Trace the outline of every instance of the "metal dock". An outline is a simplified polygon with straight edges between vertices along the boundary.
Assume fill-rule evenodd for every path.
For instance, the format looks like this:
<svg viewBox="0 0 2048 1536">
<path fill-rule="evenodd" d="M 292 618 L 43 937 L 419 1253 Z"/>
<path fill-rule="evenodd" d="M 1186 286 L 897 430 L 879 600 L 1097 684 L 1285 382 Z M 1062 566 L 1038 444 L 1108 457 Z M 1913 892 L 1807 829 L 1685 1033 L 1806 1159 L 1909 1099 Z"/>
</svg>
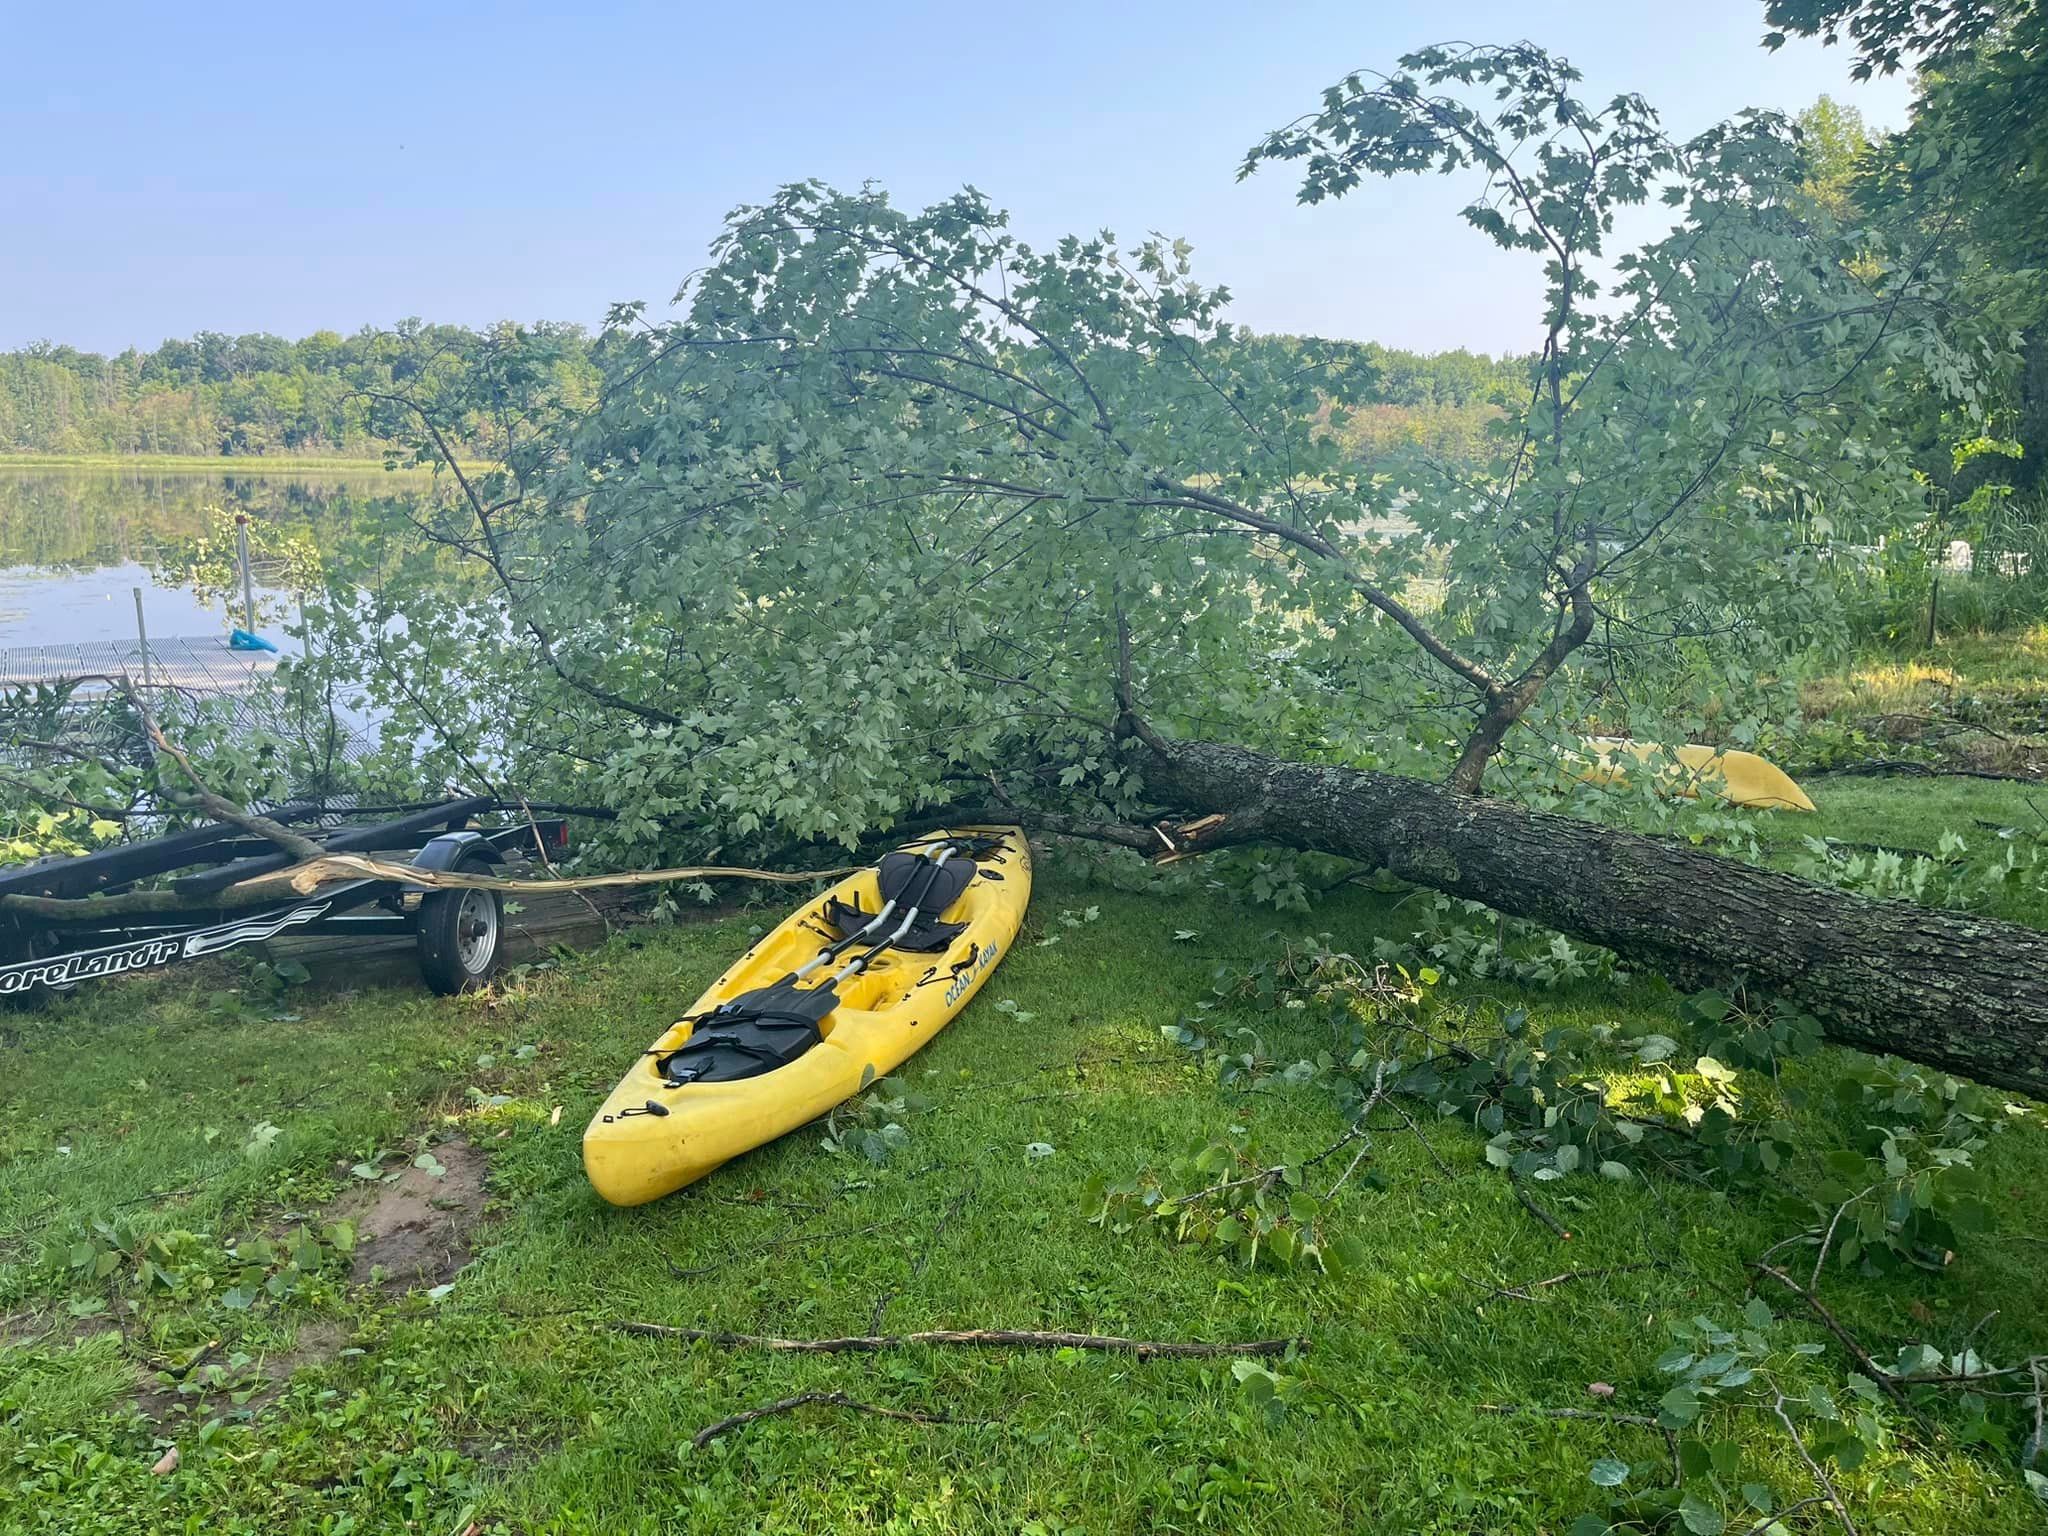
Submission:
<svg viewBox="0 0 2048 1536">
<path fill-rule="evenodd" d="M 231 651 L 224 639 L 216 636 L 183 636 L 149 640 L 146 647 L 139 639 L 76 642 L 67 644 L 0 648 L 0 687 L 61 684 L 126 678 L 135 684 L 213 694 L 246 692 L 274 672 L 279 656 L 269 651 Z"/>
</svg>

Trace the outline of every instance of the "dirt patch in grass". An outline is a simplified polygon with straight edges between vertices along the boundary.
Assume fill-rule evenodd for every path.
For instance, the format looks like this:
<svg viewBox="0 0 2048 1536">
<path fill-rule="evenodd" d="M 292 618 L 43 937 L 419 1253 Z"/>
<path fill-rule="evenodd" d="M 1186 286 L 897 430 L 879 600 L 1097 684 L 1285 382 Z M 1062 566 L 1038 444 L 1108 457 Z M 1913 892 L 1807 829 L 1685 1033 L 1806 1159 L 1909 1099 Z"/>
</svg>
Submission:
<svg viewBox="0 0 2048 1536">
<path fill-rule="evenodd" d="M 41 1312 L 29 1311 L 0 1318 L 0 1347 L 20 1346 L 41 1342 L 49 1345 L 74 1344 L 106 1332 L 126 1332 L 123 1322 L 111 1312 L 104 1311 L 80 1317 L 55 1309 Z"/>
<path fill-rule="evenodd" d="M 281 1396 L 297 1370 L 326 1363 L 347 1347 L 354 1331 L 346 1323 L 332 1319 L 312 1319 L 298 1325 L 290 1348 L 270 1352 L 257 1361 L 219 1378 L 208 1375 L 234 1352 L 211 1344 L 188 1363 L 172 1373 L 148 1364 L 137 1364 L 139 1386 L 133 1401 L 154 1424 L 189 1416 L 203 1417 L 231 1404 L 252 1413 L 265 1408 Z M 180 1389 L 180 1377 L 190 1380 L 191 1388 Z"/>
<path fill-rule="evenodd" d="M 344 1322 L 328 1319 L 316 1319 L 304 1323 L 296 1330 L 291 1348 L 268 1356 L 264 1361 L 264 1373 L 280 1384 L 302 1367 L 322 1364 L 334 1357 L 347 1345 L 353 1331 Z"/>
<path fill-rule="evenodd" d="M 432 1152 L 442 1172 L 409 1164 L 393 1179 L 346 1192 L 332 1207 L 332 1219 L 352 1222 L 358 1235 L 349 1278 L 357 1284 L 377 1283 L 392 1293 L 444 1283 L 467 1263 L 472 1253 L 472 1236 L 481 1219 L 486 1199 L 487 1160 L 481 1151 L 459 1138 L 436 1146 Z"/>
</svg>

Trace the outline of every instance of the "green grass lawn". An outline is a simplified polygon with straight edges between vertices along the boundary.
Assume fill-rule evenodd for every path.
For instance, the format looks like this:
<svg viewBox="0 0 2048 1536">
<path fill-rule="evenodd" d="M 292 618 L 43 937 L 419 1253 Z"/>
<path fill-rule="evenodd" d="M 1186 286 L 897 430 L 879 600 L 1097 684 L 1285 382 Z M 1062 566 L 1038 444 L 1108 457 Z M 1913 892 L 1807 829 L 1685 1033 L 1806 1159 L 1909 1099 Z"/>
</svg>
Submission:
<svg viewBox="0 0 2048 1536">
<path fill-rule="evenodd" d="M 1953 832 L 1967 844 L 1959 859 L 1980 864 L 1997 859 L 2009 841 L 2023 847 L 2048 836 L 2048 784 L 1951 777 L 1927 779 L 1882 779 L 1822 775 L 1801 780 L 1816 805 L 1816 814 L 1766 816 L 1757 820 L 1764 845 L 1790 853 L 1812 837 L 1834 839 L 1855 851 L 1882 847 L 1906 854 L 1939 856 L 1944 832 Z M 2015 880 L 1984 894 L 1982 909 L 2007 920 L 2048 928 L 2048 886 L 2036 880 Z"/>
<path fill-rule="evenodd" d="M 1670 1321 L 1739 1311 L 1748 1260 L 1790 1230 L 1784 1214 L 1674 1178 L 1624 1184 L 1588 1176 L 1544 1187 L 1569 1241 L 1533 1220 L 1462 1121 L 1430 1129 L 1448 1176 L 1409 1134 L 1376 1139 L 1371 1181 L 1347 1185 L 1332 1225 L 1362 1241 L 1370 1262 L 1340 1279 L 1241 1267 L 1208 1250 L 1090 1224 L 1082 1189 L 1221 1137 L 1296 1159 L 1329 1145 L 1343 1121 L 1320 1084 L 1221 1088 L 1213 1066 L 1161 1038 L 1224 965 L 1270 956 L 1274 916 L 1184 894 L 1127 894 L 1047 870 L 1022 939 L 976 1003 L 903 1074 L 930 1101 L 886 1164 L 825 1151 L 816 1130 L 793 1134 L 652 1207 L 615 1211 L 589 1192 L 577 1159 L 582 1124 L 630 1059 L 748 942 L 763 913 L 640 932 L 458 1002 L 397 988 L 346 995 L 229 998 L 176 981 L 119 986 L 0 1027 L 0 1529 L 10 1532 L 507 1532 L 1559 1531 L 1600 1501 L 1587 1468 L 1612 1455 L 1654 1477 L 1666 1453 L 1653 1430 L 1485 1411 L 1484 1405 L 1600 1409 L 1587 1384 L 1612 1383 L 1616 1412 L 1655 1413 Z M 1996 1138 L 1988 1156 L 1998 1220 L 1942 1273 L 1824 1282 L 1836 1315 L 1874 1342 L 1917 1337 L 2007 1360 L 2048 1345 L 2048 1134 L 2033 1124 Z M 452 1188 L 487 1162 L 484 1220 L 442 1266 L 393 1281 L 323 1249 L 280 1273 L 283 1295 L 229 1294 L 221 1243 L 317 1230 L 384 1190 L 348 1167 L 406 1168 L 423 1151 Z M 1228 1360 L 1157 1361 L 1059 1351 L 906 1349 L 875 1355 L 786 1356 L 626 1336 L 624 1319 L 801 1337 L 995 1326 L 1217 1341 L 1303 1336 L 1303 1398 L 1274 1419 L 1237 1383 Z M 1837 1479 L 1864 1531 L 2018 1532 L 2042 1528 L 2011 1451 L 1924 1431 L 1887 1408 L 1891 1449 Z M 1534 995 L 1537 1018 L 1670 1027 L 1670 994 L 1643 984 Z M 112 1250 L 93 1222 L 203 1233 L 164 1260 L 179 1288 L 138 1286 L 135 1256 L 99 1281 L 70 1266 Z M 955 1421 L 927 1426 L 821 1406 L 764 1419 L 697 1451 L 692 1433 L 734 1412 L 813 1389 Z M 1833 836 L 1897 829 L 1924 785 L 1860 784 L 1824 797 Z M 1398 898 L 1353 891 L 1283 930 L 1329 932 L 1354 950 L 1403 925 Z M 1785 1437 L 1745 1416 L 1728 1422 L 1749 1480 L 1801 1499 L 1812 1484 Z M 1289 1014 L 1253 1019 L 1281 1055 L 1315 1048 Z M 1517 1301 L 1490 1287 L 1610 1268 Z M 432 1170 L 413 1170 L 426 1219 L 467 1225 L 464 1212 L 434 1212 Z M 1831 1051 L 1795 1070 L 1822 1091 L 1841 1064 Z M 1839 1134 L 1818 1110 L 1800 1128 L 1817 1155 Z M 1840 1382 L 1845 1357 L 1813 1360 L 1814 1380 Z M 1829 1342 L 1805 1317 L 1787 1317 L 1789 1336 Z M 186 1394 L 164 1379 L 199 1358 Z"/>
</svg>

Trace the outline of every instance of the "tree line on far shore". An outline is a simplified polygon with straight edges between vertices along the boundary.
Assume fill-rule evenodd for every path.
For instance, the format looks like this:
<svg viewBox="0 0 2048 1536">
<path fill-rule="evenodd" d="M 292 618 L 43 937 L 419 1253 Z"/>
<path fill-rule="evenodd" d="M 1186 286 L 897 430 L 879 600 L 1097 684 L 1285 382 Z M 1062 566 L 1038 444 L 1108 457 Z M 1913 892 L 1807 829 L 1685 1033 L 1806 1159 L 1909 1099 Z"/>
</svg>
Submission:
<svg viewBox="0 0 2048 1536">
<path fill-rule="evenodd" d="M 323 329 L 296 341 L 262 332 L 236 336 L 210 331 L 108 356 L 46 341 L 0 354 L 0 453 L 51 455 L 167 454 L 226 457 L 381 457 L 389 444 L 373 415 L 374 392 L 407 389 L 425 370 L 473 368 L 485 350 L 516 332 L 549 338 L 563 394 L 588 393 L 599 378 L 586 328 L 570 322 L 472 329 L 407 319 L 388 329 L 366 328 L 350 336 Z M 1463 462 L 1480 458 L 1485 423 L 1500 416 L 1499 394 L 1526 387 L 1528 361 L 1459 350 L 1423 353 L 1363 343 L 1349 349 L 1354 409 L 1333 428 L 1347 448 L 1366 461 L 1414 447 Z"/>
</svg>

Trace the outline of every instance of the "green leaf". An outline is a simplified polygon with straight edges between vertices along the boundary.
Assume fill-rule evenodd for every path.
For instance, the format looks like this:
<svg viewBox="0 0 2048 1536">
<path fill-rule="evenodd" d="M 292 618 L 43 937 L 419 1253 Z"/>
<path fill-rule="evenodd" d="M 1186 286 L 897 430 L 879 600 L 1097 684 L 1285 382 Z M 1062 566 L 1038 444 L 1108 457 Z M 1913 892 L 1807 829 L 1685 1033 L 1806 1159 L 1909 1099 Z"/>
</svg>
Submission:
<svg viewBox="0 0 2048 1536">
<path fill-rule="evenodd" d="M 1353 1235 L 1346 1235 L 1338 1238 L 1324 1248 L 1325 1258 L 1338 1273 L 1356 1273 L 1366 1268 L 1371 1261 L 1371 1252 L 1361 1239 Z"/>
<path fill-rule="evenodd" d="M 1691 1387 L 1681 1385 L 1668 1391 L 1660 1399 L 1660 1420 L 1669 1428 L 1681 1428 L 1689 1425 L 1698 1417 L 1699 1407 L 1697 1396 Z"/>
<path fill-rule="evenodd" d="M 1685 1002 L 1686 1011 L 1699 1022 L 1716 1023 L 1723 1019 L 1731 1009 L 1732 1003 L 1727 997 L 1713 990 L 1705 990 L 1692 994 Z"/>
<path fill-rule="evenodd" d="M 1726 1527 L 1726 1520 L 1721 1513 L 1703 1500 L 1697 1491 L 1688 1489 L 1682 1499 L 1679 1510 L 1680 1521 L 1691 1536 L 1721 1536 Z"/>
<path fill-rule="evenodd" d="M 259 1123 L 253 1127 L 244 1146 L 244 1153 L 251 1158 L 259 1158 L 267 1154 L 281 1133 L 281 1127 L 266 1120 Z"/>
<path fill-rule="evenodd" d="M 1611 1488 L 1620 1487 L 1627 1481 L 1630 1474 L 1630 1467 L 1628 1463 L 1612 1457 L 1603 1457 L 1593 1463 L 1589 1471 L 1590 1480 L 1598 1486 Z"/>
</svg>

